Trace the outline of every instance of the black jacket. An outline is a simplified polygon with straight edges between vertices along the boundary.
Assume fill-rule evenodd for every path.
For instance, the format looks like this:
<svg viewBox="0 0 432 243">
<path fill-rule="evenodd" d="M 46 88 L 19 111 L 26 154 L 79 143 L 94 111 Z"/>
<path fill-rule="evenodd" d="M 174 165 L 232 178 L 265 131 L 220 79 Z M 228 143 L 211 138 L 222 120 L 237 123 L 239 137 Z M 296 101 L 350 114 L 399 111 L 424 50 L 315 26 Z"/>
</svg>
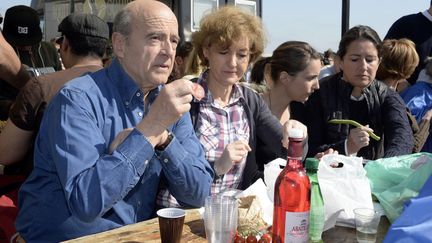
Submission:
<svg viewBox="0 0 432 243">
<path fill-rule="evenodd" d="M 364 91 L 365 99 L 367 106 L 367 114 L 359 114 L 359 110 L 350 110 L 350 97 L 354 86 L 341 79 L 341 74 L 337 74 L 325 78 L 320 81 L 320 89 L 311 96 L 302 109 L 296 108 L 292 110 L 294 119 L 299 119 L 307 125 L 309 137 L 309 156 L 313 156 L 318 152 L 324 151 L 329 148 L 337 149 L 340 154 L 345 154 L 345 140 L 349 134 L 349 130 L 353 128 L 348 125 L 337 125 L 329 124 L 328 121 L 332 119 L 351 119 L 353 116 L 358 117 L 362 117 L 366 125 L 368 124 L 381 139 L 378 141 L 371 139 L 369 146 L 363 148 L 356 154 L 366 159 L 374 160 L 384 157 L 389 157 L 411 153 L 413 148 L 413 137 L 411 128 L 406 115 L 405 105 L 403 101 L 397 93 L 389 89 L 384 83 L 374 80 Z"/>
</svg>

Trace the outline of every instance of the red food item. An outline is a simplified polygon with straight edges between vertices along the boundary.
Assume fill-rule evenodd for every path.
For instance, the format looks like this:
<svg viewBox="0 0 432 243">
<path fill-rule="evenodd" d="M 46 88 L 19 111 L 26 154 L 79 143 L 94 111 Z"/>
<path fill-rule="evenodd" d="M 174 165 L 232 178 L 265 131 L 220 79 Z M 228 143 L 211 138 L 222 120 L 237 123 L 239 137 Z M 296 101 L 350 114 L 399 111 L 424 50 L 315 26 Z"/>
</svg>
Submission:
<svg viewBox="0 0 432 243">
<path fill-rule="evenodd" d="M 236 235 L 234 241 L 234 243 L 246 243 L 246 240 L 242 237 L 240 235 Z"/>
<path fill-rule="evenodd" d="M 266 233 L 267 234 L 263 234 L 261 237 L 259 242 L 264 243 L 264 242 L 269 243 L 273 242 L 272 241 L 272 239 L 271 235 Z"/>
<path fill-rule="evenodd" d="M 257 238 L 255 236 L 251 235 L 249 235 L 246 240 L 246 243 L 257 243 Z"/>
<path fill-rule="evenodd" d="M 196 99 L 199 101 L 203 98 L 204 98 L 205 94 L 205 92 L 202 86 L 196 83 L 193 83 L 192 90 L 193 90 L 192 94 L 195 98 Z"/>
</svg>

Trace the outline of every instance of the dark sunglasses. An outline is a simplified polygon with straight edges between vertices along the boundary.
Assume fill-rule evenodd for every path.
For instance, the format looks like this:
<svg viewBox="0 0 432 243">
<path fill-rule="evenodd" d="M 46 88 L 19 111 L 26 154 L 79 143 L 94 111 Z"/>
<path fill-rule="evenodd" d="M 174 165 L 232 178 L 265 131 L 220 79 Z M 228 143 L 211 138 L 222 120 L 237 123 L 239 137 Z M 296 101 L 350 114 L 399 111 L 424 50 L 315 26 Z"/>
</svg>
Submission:
<svg viewBox="0 0 432 243">
<path fill-rule="evenodd" d="M 57 43 L 55 44 L 61 45 L 63 41 L 64 37 L 65 36 L 61 36 L 57 38 L 55 42 Z"/>
</svg>

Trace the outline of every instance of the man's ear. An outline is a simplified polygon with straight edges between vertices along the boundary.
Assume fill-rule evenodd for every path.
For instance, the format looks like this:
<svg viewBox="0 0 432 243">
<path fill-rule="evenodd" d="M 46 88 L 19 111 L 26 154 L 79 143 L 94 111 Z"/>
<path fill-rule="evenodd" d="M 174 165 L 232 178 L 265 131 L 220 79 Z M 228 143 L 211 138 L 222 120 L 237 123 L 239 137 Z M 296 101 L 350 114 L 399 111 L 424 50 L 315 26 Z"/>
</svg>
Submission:
<svg viewBox="0 0 432 243">
<path fill-rule="evenodd" d="M 117 32 L 113 32 L 112 35 L 112 44 L 113 52 L 117 58 L 123 58 L 125 54 L 124 52 L 126 43 L 126 37 L 121 34 L 122 33 Z"/>
<path fill-rule="evenodd" d="M 70 48 L 69 43 L 69 39 L 68 41 L 67 37 L 64 37 L 64 38 L 60 46 L 60 49 L 64 52 L 65 52 Z"/>
<path fill-rule="evenodd" d="M 176 56 L 175 59 L 176 66 L 177 65 L 179 66 L 182 65 L 183 61 L 184 61 L 182 57 L 178 56 Z"/>
</svg>

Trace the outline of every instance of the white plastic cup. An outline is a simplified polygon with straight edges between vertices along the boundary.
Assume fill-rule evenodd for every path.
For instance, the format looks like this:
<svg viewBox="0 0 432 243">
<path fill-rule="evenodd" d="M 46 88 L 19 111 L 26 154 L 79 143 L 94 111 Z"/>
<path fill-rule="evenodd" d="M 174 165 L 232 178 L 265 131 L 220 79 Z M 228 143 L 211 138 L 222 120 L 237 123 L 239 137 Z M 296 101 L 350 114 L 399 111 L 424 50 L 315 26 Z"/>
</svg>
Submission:
<svg viewBox="0 0 432 243">
<path fill-rule="evenodd" d="M 372 243 L 376 242 L 378 226 L 380 221 L 381 214 L 373 209 L 367 208 L 357 208 L 354 209 L 356 232 L 357 241 L 360 243 Z"/>
</svg>

